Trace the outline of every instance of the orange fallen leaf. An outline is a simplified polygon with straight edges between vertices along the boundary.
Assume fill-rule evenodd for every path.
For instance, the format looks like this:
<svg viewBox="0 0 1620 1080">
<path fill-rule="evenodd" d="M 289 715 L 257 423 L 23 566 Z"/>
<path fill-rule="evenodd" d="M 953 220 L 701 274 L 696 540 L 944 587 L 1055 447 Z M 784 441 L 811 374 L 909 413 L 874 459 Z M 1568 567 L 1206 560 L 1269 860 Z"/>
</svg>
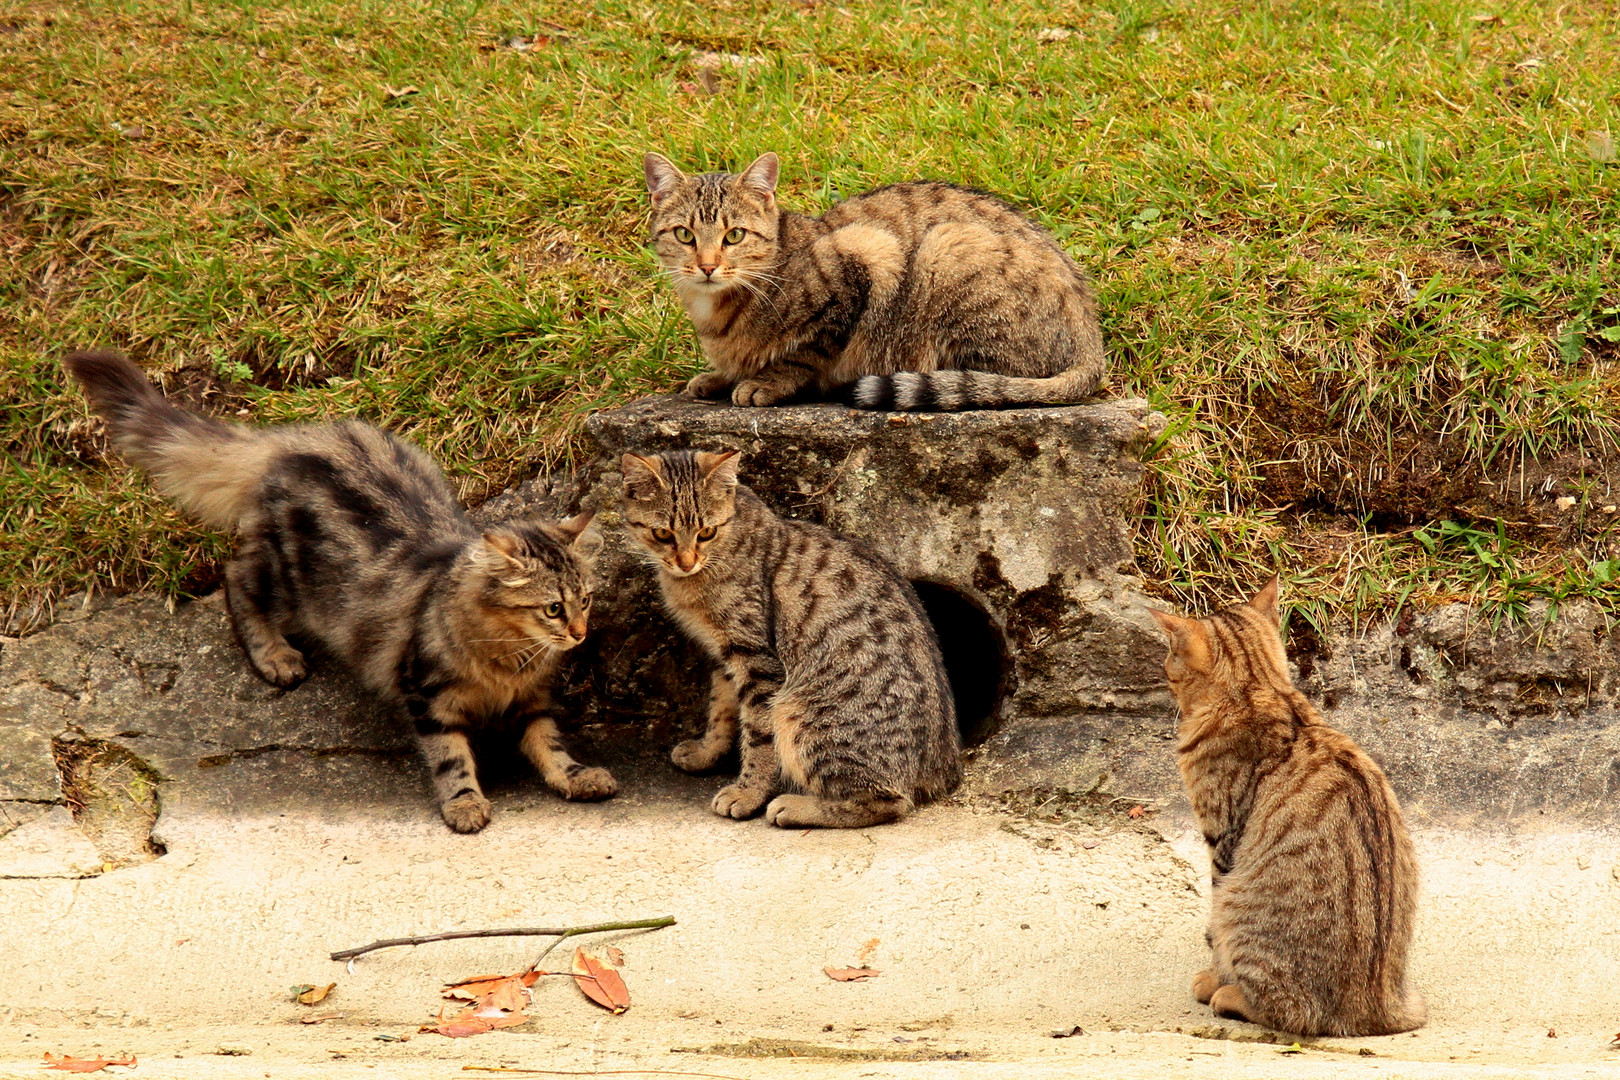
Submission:
<svg viewBox="0 0 1620 1080">
<path fill-rule="evenodd" d="M 840 968 L 824 967 L 824 971 L 832 980 L 843 982 L 859 981 L 879 976 L 882 972 L 865 967 L 855 968 Z"/>
<path fill-rule="evenodd" d="M 616 946 L 608 945 L 605 950 L 608 962 L 615 967 L 622 967 L 625 961 L 624 954 L 622 950 Z"/>
<path fill-rule="evenodd" d="M 94 1058 L 90 1059 L 75 1058 L 69 1055 L 55 1056 L 48 1052 L 44 1056 L 43 1066 L 48 1069 L 75 1072 L 93 1072 L 102 1070 L 111 1065 L 134 1067 L 138 1060 L 133 1056 L 121 1059 Z"/>
<path fill-rule="evenodd" d="M 292 991 L 297 1002 L 306 1005 L 313 1005 L 322 1001 L 335 989 L 336 983 L 332 982 L 323 986 L 316 986 L 305 984 L 293 987 Z"/>
<path fill-rule="evenodd" d="M 528 988 L 538 979 L 540 972 L 529 971 L 515 975 L 474 980 L 449 986 L 443 992 L 446 997 L 459 997 L 475 988 L 482 990 L 473 1004 L 447 1019 L 442 1007 L 435 1025 L 424 1025 L 419 1031 L 455 1038 L 467 1037 L 499 1028 L 516 1026 L 529 1021 L 525 1011 L 529 1003 Z"/>
<path fill-rule="evenodd" d="M 589 999 L 616 1014 L 623 1013 L 630 1005 L 628 990 L 621 976 L 612 968 L 604 964 L 596 957 L 582 947 L 576 948 L 572 967 L 576 983 Z"/>
<path fill-rule="evenodd" d="M 1136 805 L 1128 808 L 1127 815 L 1133 819 L 1138 819 L 1145 815 L 1147 811 L 1145 807 L 1140 805 Z"/>
<path fill-rule="evenodd" d="M 498 986 L 511 980 L 520 981 L 522 986 L 527 987 L 533 986 L 543 972 L 531 970 L 510 976 L 479 976 L 446 985 L 441 995 L 447 998 L 471 1001 L 478 1001 Z"/>
</svg>

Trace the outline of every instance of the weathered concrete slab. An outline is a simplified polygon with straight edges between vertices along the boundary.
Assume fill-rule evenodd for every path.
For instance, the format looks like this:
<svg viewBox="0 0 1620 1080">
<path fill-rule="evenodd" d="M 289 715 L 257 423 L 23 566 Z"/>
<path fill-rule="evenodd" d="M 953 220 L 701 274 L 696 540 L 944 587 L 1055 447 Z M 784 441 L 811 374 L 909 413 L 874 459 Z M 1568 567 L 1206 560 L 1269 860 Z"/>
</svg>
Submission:
<svg viewBox="0 0 1620 1080">
<path fill-rule="evenodd" d="M 65 806 L 51 807 L 44 813 L 0 837 L 0 879 L 39 878 L 83 878 L 101 872 L 102 860 L 96 848 L 74 822 L 71 814 Z"/>
</svg>

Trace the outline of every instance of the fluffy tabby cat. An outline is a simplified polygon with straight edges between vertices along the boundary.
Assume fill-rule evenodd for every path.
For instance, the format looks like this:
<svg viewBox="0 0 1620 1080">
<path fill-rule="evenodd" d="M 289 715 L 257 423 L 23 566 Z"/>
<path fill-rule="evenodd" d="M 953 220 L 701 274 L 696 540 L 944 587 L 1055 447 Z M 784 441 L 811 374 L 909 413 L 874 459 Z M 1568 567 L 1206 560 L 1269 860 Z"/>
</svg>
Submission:
<svg viewBox="0 0 1620 1080">
<path fill-rule="evenodd" d="M 855 382 L 853 402 L 864 409 L 953 410 L 1078 402 L 1096 391 L 1106 365 L 1093 295 L 1084 274 L 1050 234 L 992 195 L 939 182 L 910 181 L 849 198 L 815 218 L 780 210 L 775 199 L 779 159 L 767 152 L 740 174 L 683 175 L 666 157 L 649 152 L 643 165 L 652 204 L 652 244 L 696 328 L 711 368 L 688 383 L 688 394 L 755 406 L 770 405 L 810 390 L 822 393 Z"/>
<path fill-rule="evenodd" d="M 1165 670 L 1180 709 L 1178 764 L 1212 857 L 1212 912 L 1208 935 L 1215 965 L 1194 977 L 1193 994 L 1219 1014 L 1302 1035 L 1384 1035 L 1410 1030 L 1425 1022 L 1422 1001 L 1407 985 L 1406 969 L 1416 906 L 1417 866 L 1397 800 L 1382 771 L 1350 738 L 1328 726 L 1291 682 L 1279 634 L 1278 583 L 1274 577 L 1252 600 L 1200 621 L 1152 611 L 1171 641 Z"/>
<path fill-rule="evenodd" d="M 766 821 L 782 827 L 860 827 L 898 819 L 918 803 L 950 793 L 960 781 L 960 750 L 953 701 L 934 631 L 911 585 L 875 553 L 813 524 L 777 518 L 737 477 L 738 458 L 735 452 L 623 455 L 623 512 L 627 529 L 656 563 L 667 609 L 716 662 L 706 734 L 674 747 L 673 762 L 684 771 L 711 769 L 741 735 L 741 775 L 716 795 L 711 808 L 720 815 L 743 820 L 765 810 Z M 803 792 L 775 795 L 780 777 Z"/>
<path fill-rule="evenodd" d="M 286 635 L 306 634 L 349 665 L 368 689 L 405 707 L 413 722 L 445 822 L 456 832 L 477 832 L 488 823 L 491 808 L 477 781 L 467 732 L 497 718 L 525 726 L 520 746 L 551 788 L 570 799 L 605 799 L 617 789 L 607 770 L 579 765 L 564 751 L 551 711 L 548 686 L 561 656 L 584 638 L 591 595 L 589 513 L 556 524 L 516 519 L 481 531 L 467 518 L 437 466 L 420 450 L 370 425 L 354 421 L 252 429 L 186 412 L 169 403 L 129 360 L 115 352 L 76 352 L 64 364 L 82 384 L 122 455 L 149 475 L 159 491 L 206 524 L 238 534 L 238 547 L 226 569 L 226 604 L 236 634 L 255 672 L 276 686 L 293 686 L 307 675 L 305 660 Z"/>
</svg>

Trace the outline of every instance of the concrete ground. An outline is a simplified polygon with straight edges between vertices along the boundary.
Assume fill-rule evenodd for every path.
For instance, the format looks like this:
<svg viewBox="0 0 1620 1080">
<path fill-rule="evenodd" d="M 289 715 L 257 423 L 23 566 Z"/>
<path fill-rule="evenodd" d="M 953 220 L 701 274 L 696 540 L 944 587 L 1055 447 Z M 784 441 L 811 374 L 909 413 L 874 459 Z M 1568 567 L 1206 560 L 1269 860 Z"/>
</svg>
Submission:
<svg viewBox="0 0 1620 1080">
<path fill-rule="evenodd" d="M 93 877 L 0 879 L 0 1076 L 39 1075 L 42 1054 L 138 1054 L 142 1077 L 451 1076 L 478 1069 L 760 1077 L 1268 1077 L 1620 1077 L 1620 832 L 1558 826 L 1502 832 L 1417 826 L 1426 886 L 1414 968 L 1432 1020 L 1414 1036 L 1306 1042 L 1297 1054 L 1260 1029 L 1214 1019 L 1191 999 L 1188 980 L 1203 964 L 1208 871 L 1199 841 L 1175 805 L 1140 821 L 1103 809 L 1054 825 L 1038 807 L 1016 813 L 972 797 L 925 809 L 901 824 L 853 832 L 784 831 L 712 817 L 707 798 L 722 780 L 681 778 L 665 766 L 620 769 L 622 796 L 604 805 L 565 805 L 525 779 L 495 787 L 496 819 L 477 837 L 451 835 L 429 807 L 417 765 L 405 756 L 269 752 L 206 770 L 206 778 L 168 786 L 157 834 L 168 854 Z M 614 1017 L 586 1000 L 569 978 L 543 979 L 535 990 L 531 1025 L 458 1040 L 414 1031 L 440 1009 L 442 982 L 526 968 L 546 939 L 494 938 L 381 950 L 344 967 L 326 953 L 388 937 L 464 928 L 577 924 L 666 914 L 678 925 L 584 940 L 622 947 L 633 1007 Z M 315 1008 L 290 1002 L 289 986 L 335 981 L 336 991 Z M 866 982 L 834 983 L 821 969 L 867 963 L 883 974 Z M 551 953 L 548 967 L 566 967 L 568 948 Z"/>
</svg>

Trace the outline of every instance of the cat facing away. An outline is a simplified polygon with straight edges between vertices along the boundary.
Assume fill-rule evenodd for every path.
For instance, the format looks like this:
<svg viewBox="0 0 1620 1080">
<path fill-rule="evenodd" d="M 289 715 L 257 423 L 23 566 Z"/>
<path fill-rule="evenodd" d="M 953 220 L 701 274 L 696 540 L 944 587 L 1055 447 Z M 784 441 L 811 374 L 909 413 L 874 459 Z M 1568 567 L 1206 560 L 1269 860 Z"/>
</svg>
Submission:
<svg viewBox="0 0 1620 1080">
<path fill-rule="evenodd" d="M 784 211 L 777 206 L 778 157 L 766 152 L 739 174 L 685 175 L 661 154 L 648 153 L 643 164 L 651 206 L 651 244 L 694 325 L 711 368 L 688 382 L 687 394 L 758 407 L 854 384 L 853 403 L 864 409 L 946 411 L 1079 402 L 1097 391 L 1106 361 L 1092 291 L 1084 273 L 1049 233 L 991 194 L 940 182 L 918 181 L 883 187 L 839 202 L 819 218 Z"/>
<path fill-rule="evenodd" d="M 1387 1035 L 1418 1028 L 1425 1020 L 1424 1005 L 1407 982 L 1407 962 L 1414 926 L 1418 880 L 1415 856 L 1395 794 L 1380 768 L 1347 736 L 1327 725 L 1291 681 L 1279 633 L 1278 582 L 1275 577 L 1251 600 L 1200 620 L 1151 611 L 1170 641 L 1166 673 L 1179 707 L 1178 766 L 1212 856 L 1212 910 L 1208 935 L 1214 966 L 1193 978 L 1194 996 L 1219 1014 L 1302 1035 Z"/>
<path fill-rule="evenodd" d="M 225 570 L 225 604 L 238 639 L 254 671 L 273 685 L 289 688 L 307 677 L 305 658 L 287 635 L 312 638 L 347 665 L 368 689 L 409 712 L 444 821 L 456 832 L 477 832 L 490 820 L 490 805 L 478 782 L 468 733 L 497 721 L 522 727 L 521 748 L 551 788 L 568 799 L 600 800 L 617 788 L 608 771 L 577 764 L 564 749 L 551 709 L 550 684 L 561 658 L 585 637 L 592 594 L 590 513 L 563 521 L 513 520 L 481 530 L 469 520 L 436 464 L 421 450 L 368 424 L 354 421 L 253 429 L 194 414 L 170 404 L 131 361 L 116 352 L 88 351 L 69 354 L 64 366 L 82 385 L 122 456 L 149 476 L 157 490 L 205 524 L 237 534 L 237 547 Z"/>
<path fill-rule="evenodd" d="M 947 795 L 961 781 L 960 746 L 951 691 L 932 626 L 910 584 L 874 552 L 815 524 L 779 518 L 747 487 L 738 483 L 737 453 L 684 452 L 622 456 L 624 526 L 657 568 L 664 602 L 674 618 L 714 661 L 709 719 L 703 738 L 679 743 L 671 755 L 676 766 L 691 773 L 712 769 L 740 737 L 741 776 L 714 796 L 711 809 L 720 816 L 744 820 L 764 810 L 767 822 L 782 827 L 861 827 L 899 819 L 922 802 Z M 798 791 L 776 794 L 783 779 Z"/>
</svg>

